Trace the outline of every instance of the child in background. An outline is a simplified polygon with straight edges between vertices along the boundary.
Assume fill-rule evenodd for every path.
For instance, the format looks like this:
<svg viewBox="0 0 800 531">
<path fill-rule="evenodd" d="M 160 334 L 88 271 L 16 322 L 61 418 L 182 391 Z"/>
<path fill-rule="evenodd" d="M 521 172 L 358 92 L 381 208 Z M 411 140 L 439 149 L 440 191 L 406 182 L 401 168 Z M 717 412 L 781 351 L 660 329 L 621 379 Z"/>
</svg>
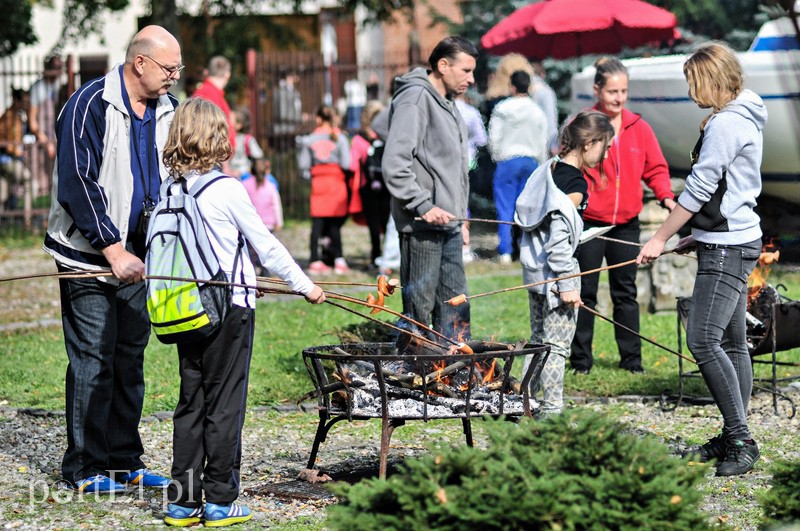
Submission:
<svg viewBox="0 0 800 531">
<path fill-rule="evenodd" d="M 607 116 L 597 111 L 583 111 L 563 128 L 560 139 L 561 149 L 560 154 L 537 168 L 529 178 L 516 203 L 515 221 L 523 230 L 520 245 L 520 261 L 525 285 L 580 273 L 575 255 L 583 227 L 581 213 L 586 207 L 588 188 L 582 172 L 582 168 L 592 168 L 601 163 L 614 137 L 614 130 Z M 532 393 L 541 386 L 542 396 L 540 415 L 559 414 L 563 408 L 563 385 L 565 364 L 576 328 L 577 311 L 581 303 L 579 277 L 533 286 L 529 291 L 531 341 L 549 345 L 552 349 L 537 383 L 531 381 Z M 528 356 L 523 367 L 526 372 L 531 361 Z"/>
<path fill-rule="evenodd" d="M 253 345 L 256 292 L 242 287 L 233 287 L 231 298 L 232 305 L 218 333 L 206 340 L 177 344 L 181 382 L 179 400 L 174 416 L 172 481 L 168 488 L 168 510 L 164 520 L 168 525 L 183 526 L 195 525 L 203 519 L 208 527 L 226 526 L 249 520 L 252 516 L 248 508 L 234 503 L 239 495 L 241 456 L 241 433 L 245 413 L 249 366 Z M 289 288 L 305 295 L 307 301 L 316 305 L 325 301 L 325 293 L 305 275 L 284 247 L 264 226 L 240 182 L 232 178 L 223 178 L 208 185 L 214 189 L 197 197 L 197 203 L 204 217 L 210 242 L 223 270 L 231 279 L 241 235 L 257 253 L 261 263 L 288 283 Z M 172 177 L 162 185 L 162 191 L 184 184 L 191 190 L 192 184 L 230 158 L 231 152 L 226 119 L 221 110 L 206 100 L 191 98 L 177 108 L 164 151 L 164 162 Z M 237 280 L 249 285 L 255 285 L 254 266 L 245 259 L 237 268 Z"/>
<path fill-rule="evenodd" d="M 254 167 L 253 172 L 253 177 L 242 181 L 244 187 L 259 216 L 267 228 L 272 232 L 279 231 L 283 225 L 283 217 L 281 201 L 277 186 L 268 178 L 272 175 L 264 172 L 258 172 Z M 265 159 L 266 164 L 264 168 L 269 167 L 269 159 Z"/>
<path fill-rule="evenodd" d="M 309 274 L 315 275 L 333 272 L 337 274 L 346 274 L 350 272 L 349 266 L 343 256 L 341 233 L 341 228 L 347 218 L 349 205 L 348 179 L 345 172 L 350 170 L 350 143 L 339 127 L 339 118 L 332 106 L 321 106 L 316 113 L 316 127 L 311 134 L 297 138 L 298 146 L 297 158 L 298 168 L 304 177 L 310 178 L 311 183 L 310 202 L 310 214 L 312 221 L 310 244 Z M 322 238 L 330 238 L 330 252 L 334 261 L 333 269 L 323 261 L 320 251 L 320 242 Z"/>
<path fill-rule="evenodd" d="M 244 181 L 255 175 L 263 174 L 263 163 L 265 155 L 254 136 L 250 134 L 251 122 L 249 109 L 244 106 L 239 106 L 232 113 L 232 119 L 236 135 L 235 150 L 229 164 L 231 176 Z"/>
</svg>

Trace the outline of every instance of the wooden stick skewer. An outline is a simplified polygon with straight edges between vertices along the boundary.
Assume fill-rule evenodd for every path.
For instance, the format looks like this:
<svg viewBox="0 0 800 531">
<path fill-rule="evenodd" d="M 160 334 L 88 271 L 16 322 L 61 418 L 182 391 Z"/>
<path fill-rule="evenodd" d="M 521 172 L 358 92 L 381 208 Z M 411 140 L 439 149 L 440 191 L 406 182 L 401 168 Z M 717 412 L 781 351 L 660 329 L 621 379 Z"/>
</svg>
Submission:
<svg viewBox="0 0 800 531">
<path fill-rule="evenodd" d="M 628 327 L 609 318 L 594 309 L 587 306 L 583 303 L 581 303 L 580 308 L 620 328 L 629 332 L 650 343 L 691 363 L 696 364 L 696 361 L 683 355 L 678 352 L 660 344 L 650 339 Z"/>
<path fill-rule="evenodd" d="M 453 306 L 457 306 L 466 302 L 472 299 L 507 292 L 524 289 L 528 289 L 536 286 L 582 276 L 585 275 L 625 266 L 635 263 L 637 259 L 632 259 L 627 261 L 609 266 L 602 267 L 574 274 L 556 278 L 544 280 L 528 284 L 495 290 L 483 293 L 468 296 L 464 294 L 462 294 L 445 301 Z"/>
<path fill-rule="evenodd" d="M 403 319 L 427 332 L 432 334 L 455 346 L 461 347 L 465 344 L 456 341 L 440 333 L 426 325 L 390 308 L 360 300 L 360 299 L 328 291 L 325 291 L 326 296 L 336 299 L 361 305 L 372 308 L 377 308 L 399 318 Z M 430 343 L 436 344 L 436 343 L 429 340 Z"/>
<path fill-rule="evenodd" d="M 325 291 L 326 296 L 332 298 L 366 306 L 375 309 L 379 309 L 403 319 L 436 336 L 460 348 L 469 348 L 462 344 L 399 312 L 392 310 L 381 305 L 369 303 L 356 298 L 347 296 L 332 292 Z M 203 284 L 232 286 L 263 291 L 270 293 L 290 295 L 303 296 L 300 292 L 292 291 L 234 282 L 169 276 L 151 276 L 145 278 L 152 280 L 161 280 L 204 283 Z M 74 271 L 58 272 L 1 279 L 0 282 L 30 278 L 56 277 L 61 278 L 93 278 L 113 276 L 111 271 L 81 271 Z M 399 331 L 415 337 L 421 340 L 438 346 L 437 343 L 423 336 L 410 331 L 402 329 L 378 319 L 373 318 L 352 310 L 341 305 L 331 302 L 332 305 L 346 310 Z"/>
<path fill-rule="evenodd" d="M 328 285 L 333 286 L 353 286 L 378 287 L 378 283 L 356 282 L 334 281 L 318 281 L 314 280 L 314 284 L 322 286 Z M 256 276 L 256 281 L 287 285 L 286 281 L 273 277 Z M 394 287 L 397 288 L 401 287 L 397 279 L 388 279 L 389 283 L 394 283 Z"/>
<path fill-rule="evenodd" d="M 474 222 L 491 224 L 504 225 L 519 226 L 516 222 L 510 221 L 497 220 L 482 218 L 455 218 L 451 221 L 462 222 Z M 595 239 L 599 239 L 611 242 L 634 246 L 642 248 L 644 244 L 601 235 L 592 237 Z M 420 217 L 416 217 L 415 220 L 420 221 L 424 220 Z"/>
<path fill-rule="evenodd" d="M 528 289 L 532 287 L 578 277 L 586 275 L 635 264 L 637 259 L 636 258 L 616 264 L 610 265 L 556 278 L 543 280 L 533 283 L 490 291 L 484 293 L 468 296 L 463 293 L 443 302 L 456 306 L 464 303 L 471 299 L 481 297 L 507 292 L 523 289 Z M 676 252 L 673 248 L 672 250 L 666 250 L 661 252 L 661 256 Z"/>
</svg>

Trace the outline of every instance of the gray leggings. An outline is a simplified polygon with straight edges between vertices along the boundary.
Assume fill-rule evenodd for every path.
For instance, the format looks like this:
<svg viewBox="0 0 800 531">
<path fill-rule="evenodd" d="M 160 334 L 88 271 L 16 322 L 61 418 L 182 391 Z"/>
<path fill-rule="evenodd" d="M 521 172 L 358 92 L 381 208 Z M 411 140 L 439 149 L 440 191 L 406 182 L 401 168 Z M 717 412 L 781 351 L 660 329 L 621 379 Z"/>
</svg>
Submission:
<svg viewBox="0 0 800 531">
<path fill-rule="evenodd" d="M 761 241 L 757 240 L 747 244 L 735 246 L 724 246 L 699 243 L 697 252 L 698 258 L 698 268 L 687 325 L 687 345 L 697 362 L 700 371 L 723 417 L 723 434 L 731 440 L 751 439 L 746 417 L 753 381 L 752 365 L 746 342 L 746 329 L 747 277 L 753 269 L 760 253 Z"/>
<path fill-rule="evenodd" d="M 563 390 L 565 361 L 569 355 L 570 346 L 576 330 L 577 309 L 561 305 L 551 309 L 545 295 L 529 292 L 529 298 L 531 333 L 531 342 L 545 344 L 551 346 L 551 350 L 540 376 L 536 382 L 531 382 L 531 393 L 533 397 L 541 388 L 542 393 L 541 412 L 545 414 L 560 413 L 563 409 Z M 526 356 L 523 368 L 523 373 L 527 370 L 531 360 L 531 356 Z"/>
</svg>

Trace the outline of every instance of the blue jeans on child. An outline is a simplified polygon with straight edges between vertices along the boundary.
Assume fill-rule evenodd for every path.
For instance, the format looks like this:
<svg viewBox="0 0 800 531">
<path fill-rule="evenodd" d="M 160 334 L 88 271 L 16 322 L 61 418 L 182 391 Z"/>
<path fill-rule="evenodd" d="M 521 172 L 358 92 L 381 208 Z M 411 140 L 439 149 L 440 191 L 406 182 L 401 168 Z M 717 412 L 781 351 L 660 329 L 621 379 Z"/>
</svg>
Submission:
<svg viewBox="0 0 800 531">
<path fill-rule="evenodd" d="M 746 329 L 747 279 L 759 256 L 761 248 L 760 239 L 743 245 L 726 246 L 697 243 L 698 269 L 687 324 L 687 345 L 697 362 L 700 371 L 714 400 L 723 416 L 724 425 L 723 432 L 728 439 L 743 440 L 751 438 L 746 419 L 747 409 L 753 383 L 752 365 L 746 341 Z"/>
</svg>

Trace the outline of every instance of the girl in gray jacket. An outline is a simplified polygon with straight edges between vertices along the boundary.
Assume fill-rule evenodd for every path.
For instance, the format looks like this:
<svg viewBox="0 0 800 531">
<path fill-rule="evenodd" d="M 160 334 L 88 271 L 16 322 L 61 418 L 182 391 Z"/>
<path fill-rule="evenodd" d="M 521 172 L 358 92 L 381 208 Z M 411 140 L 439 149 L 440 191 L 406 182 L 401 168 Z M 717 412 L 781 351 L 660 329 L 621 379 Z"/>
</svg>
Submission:
<svg viewBox="0 0 800 531">
<path fill-rule="evenodd" d="M 535 389 L 541 387 L 543 393 L 540 414 L 559 414 L 563 408 L 563 385 L 565 364 L 576 328 L 577 310 L 581 303 L 579 277 L 555 281 L 554 279 L 579 273 L 577 261 L 574 257 L 583 227 L 581 213 L 586 206 L 587 184 L 582 172 L 583 167 L 593 168 L 601 163 L 614 137 L 614 129 L 606 115 L 596 111 L 583 111 L 564 127 L 560 136 L 561 149 L 560 154 L 536 169 L 530 177 L 516 203 L 515 221 L 523 230 L 520 245 L 520 261 L 523 267 L 523 279 L 526 284 L 542 283 L 529 288 L 531 341 L 549 345 L 551 350 L 538 382 L 530 383 Z M 524 371 L 528 372 L 529 356 L 525 362 Z"/>
</svg>

